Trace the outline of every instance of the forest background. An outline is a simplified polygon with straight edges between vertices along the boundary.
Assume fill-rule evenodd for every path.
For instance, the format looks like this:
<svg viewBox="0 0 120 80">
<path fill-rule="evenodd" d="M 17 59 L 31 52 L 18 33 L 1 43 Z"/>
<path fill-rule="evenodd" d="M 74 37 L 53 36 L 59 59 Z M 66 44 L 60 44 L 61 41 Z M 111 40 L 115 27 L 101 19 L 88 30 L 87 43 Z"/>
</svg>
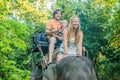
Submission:
<svg viewBox="0 0 120 80">
<path fill-rule="evenodd" d="M 120 80 L 120 0 L 0 0 L 0 80 L 29 80 L 31 71 L 32 71 L 33 66 L 31 53 L 32 49 L 32 37 L 36 35 L 40 32 L 44 32 L 47 21 L 52 18 L 52 13 L 56 8 L 60 8 L 63 12 L 62 17 L 63 15 L 62 19 L 67 19 L 69 22 L 69 20 L 71 16 L 76 14 L 80 17 L 81 21 L 81 27 L 83 31 L 84 35 L 83 45 L 85 46 L 89 54 L 89 58 L 93 61 L 97 76 L 98 76 L 98 80 Z"/>
</svg>

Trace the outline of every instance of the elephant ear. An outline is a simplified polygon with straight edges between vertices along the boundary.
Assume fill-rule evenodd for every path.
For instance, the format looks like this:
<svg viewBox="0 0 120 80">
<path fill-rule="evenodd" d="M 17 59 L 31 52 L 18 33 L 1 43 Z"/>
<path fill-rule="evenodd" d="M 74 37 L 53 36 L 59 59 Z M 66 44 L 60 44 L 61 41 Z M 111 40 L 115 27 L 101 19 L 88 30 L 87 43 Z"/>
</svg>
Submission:
<svg viewBox="0 0 120 80">
<path fill-rule="evenodd" d="M 45 76 L 44 75 L 42 80 L 47 80 L 49 79 Z"/>
<path fill-rule="evenodd" d="M 36 66 L 32 71 L 30 75 L 30 80 L 41 80 L 42 78 L 42 70 L 37 67 L 39 66 Z"/>
<path fill-rule="evenodd" d="M 94 69 L 93 67 L 92 72 L 93 80 L 97 80 L 97 77 Z"/>
<path fill-rule="evenodd" d="M 56 80 L 57 78 L 56 65 L 57 64 L 50 64 L 46 70 L 45 71 L 43 75 L 43 80 Z"/>
</svg>

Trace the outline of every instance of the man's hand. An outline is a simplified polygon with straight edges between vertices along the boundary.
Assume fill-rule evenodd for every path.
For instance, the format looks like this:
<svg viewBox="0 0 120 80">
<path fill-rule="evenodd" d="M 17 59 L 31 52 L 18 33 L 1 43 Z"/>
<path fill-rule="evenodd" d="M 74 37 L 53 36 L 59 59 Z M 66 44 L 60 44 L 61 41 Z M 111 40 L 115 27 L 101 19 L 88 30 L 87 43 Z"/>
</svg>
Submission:
<svg viewBox="0 0 120 80">
<path fill-rule="evenodd" d="M 62 32 L 64 30 L 62 29 L 61 29 L 57 32 Z"/>
<path fill-rule="evenodd" d="M 61 37 L 55 34 L 53 34 L 51 35 L 58 39 L 61 39 Z"/>
<path fill-rule="evenodd" d="M 52 31 L 51 29 L 52 33 L 56 33 L 60 31 L 57 29 L 52 29 Z"/>
</svg>

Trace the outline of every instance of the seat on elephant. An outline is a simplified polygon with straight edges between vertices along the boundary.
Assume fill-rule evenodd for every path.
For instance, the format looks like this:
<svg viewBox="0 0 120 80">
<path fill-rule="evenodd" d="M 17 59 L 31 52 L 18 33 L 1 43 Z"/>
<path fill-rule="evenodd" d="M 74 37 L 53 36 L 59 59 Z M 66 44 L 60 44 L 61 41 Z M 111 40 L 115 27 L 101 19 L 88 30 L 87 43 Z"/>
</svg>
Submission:
<svg viewBox="0 0 120 80">
<path fill-rule="evenodd" d="M 42 50 L 42 51 L 47 53 L 48 51 L 49 41 L 45 33 L 44 32 L 40 32 L 38 35 L 34 36 L 32 42 L 33 40 L 33 50 L 31 51 L 36 52 L 40 51 L 38 50 L 38 46 L 36 45 L 40 45 Z M 62 42 L 62 40 L 57 40 L 56 44 L 55 45 L 55 49 L 60 47 L 60 46 Z"/>
</svg>

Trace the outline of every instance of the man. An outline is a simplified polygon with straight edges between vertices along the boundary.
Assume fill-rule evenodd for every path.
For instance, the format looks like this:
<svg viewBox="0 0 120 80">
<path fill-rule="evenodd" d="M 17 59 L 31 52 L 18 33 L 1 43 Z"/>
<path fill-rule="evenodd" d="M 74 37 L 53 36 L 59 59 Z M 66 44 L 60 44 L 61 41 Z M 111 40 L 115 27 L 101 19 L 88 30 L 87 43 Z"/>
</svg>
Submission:
<svg viewBox="0 0 120 80">
<path fill-rule="evenodd" d="M 61 21 L 60 22 L 62 15 L 62 11 L 60 9 L 56 9 L 53 13 L 53 19 L 49 20 L 49 21 L 46 26 L 46 31 L 45 31 L 47 36 L 49 40 L 49 59 L 48 63 L 51 63 L 52 61 L 52 56 L 54 49 L 55 43 L 57 42 L 57 38 L 58 40 L 60 36 L 56 34 L 58 33 L 58 31 L 59 33 L 62 28 L 62 24 L 60 23 Z"/>
</svg>

